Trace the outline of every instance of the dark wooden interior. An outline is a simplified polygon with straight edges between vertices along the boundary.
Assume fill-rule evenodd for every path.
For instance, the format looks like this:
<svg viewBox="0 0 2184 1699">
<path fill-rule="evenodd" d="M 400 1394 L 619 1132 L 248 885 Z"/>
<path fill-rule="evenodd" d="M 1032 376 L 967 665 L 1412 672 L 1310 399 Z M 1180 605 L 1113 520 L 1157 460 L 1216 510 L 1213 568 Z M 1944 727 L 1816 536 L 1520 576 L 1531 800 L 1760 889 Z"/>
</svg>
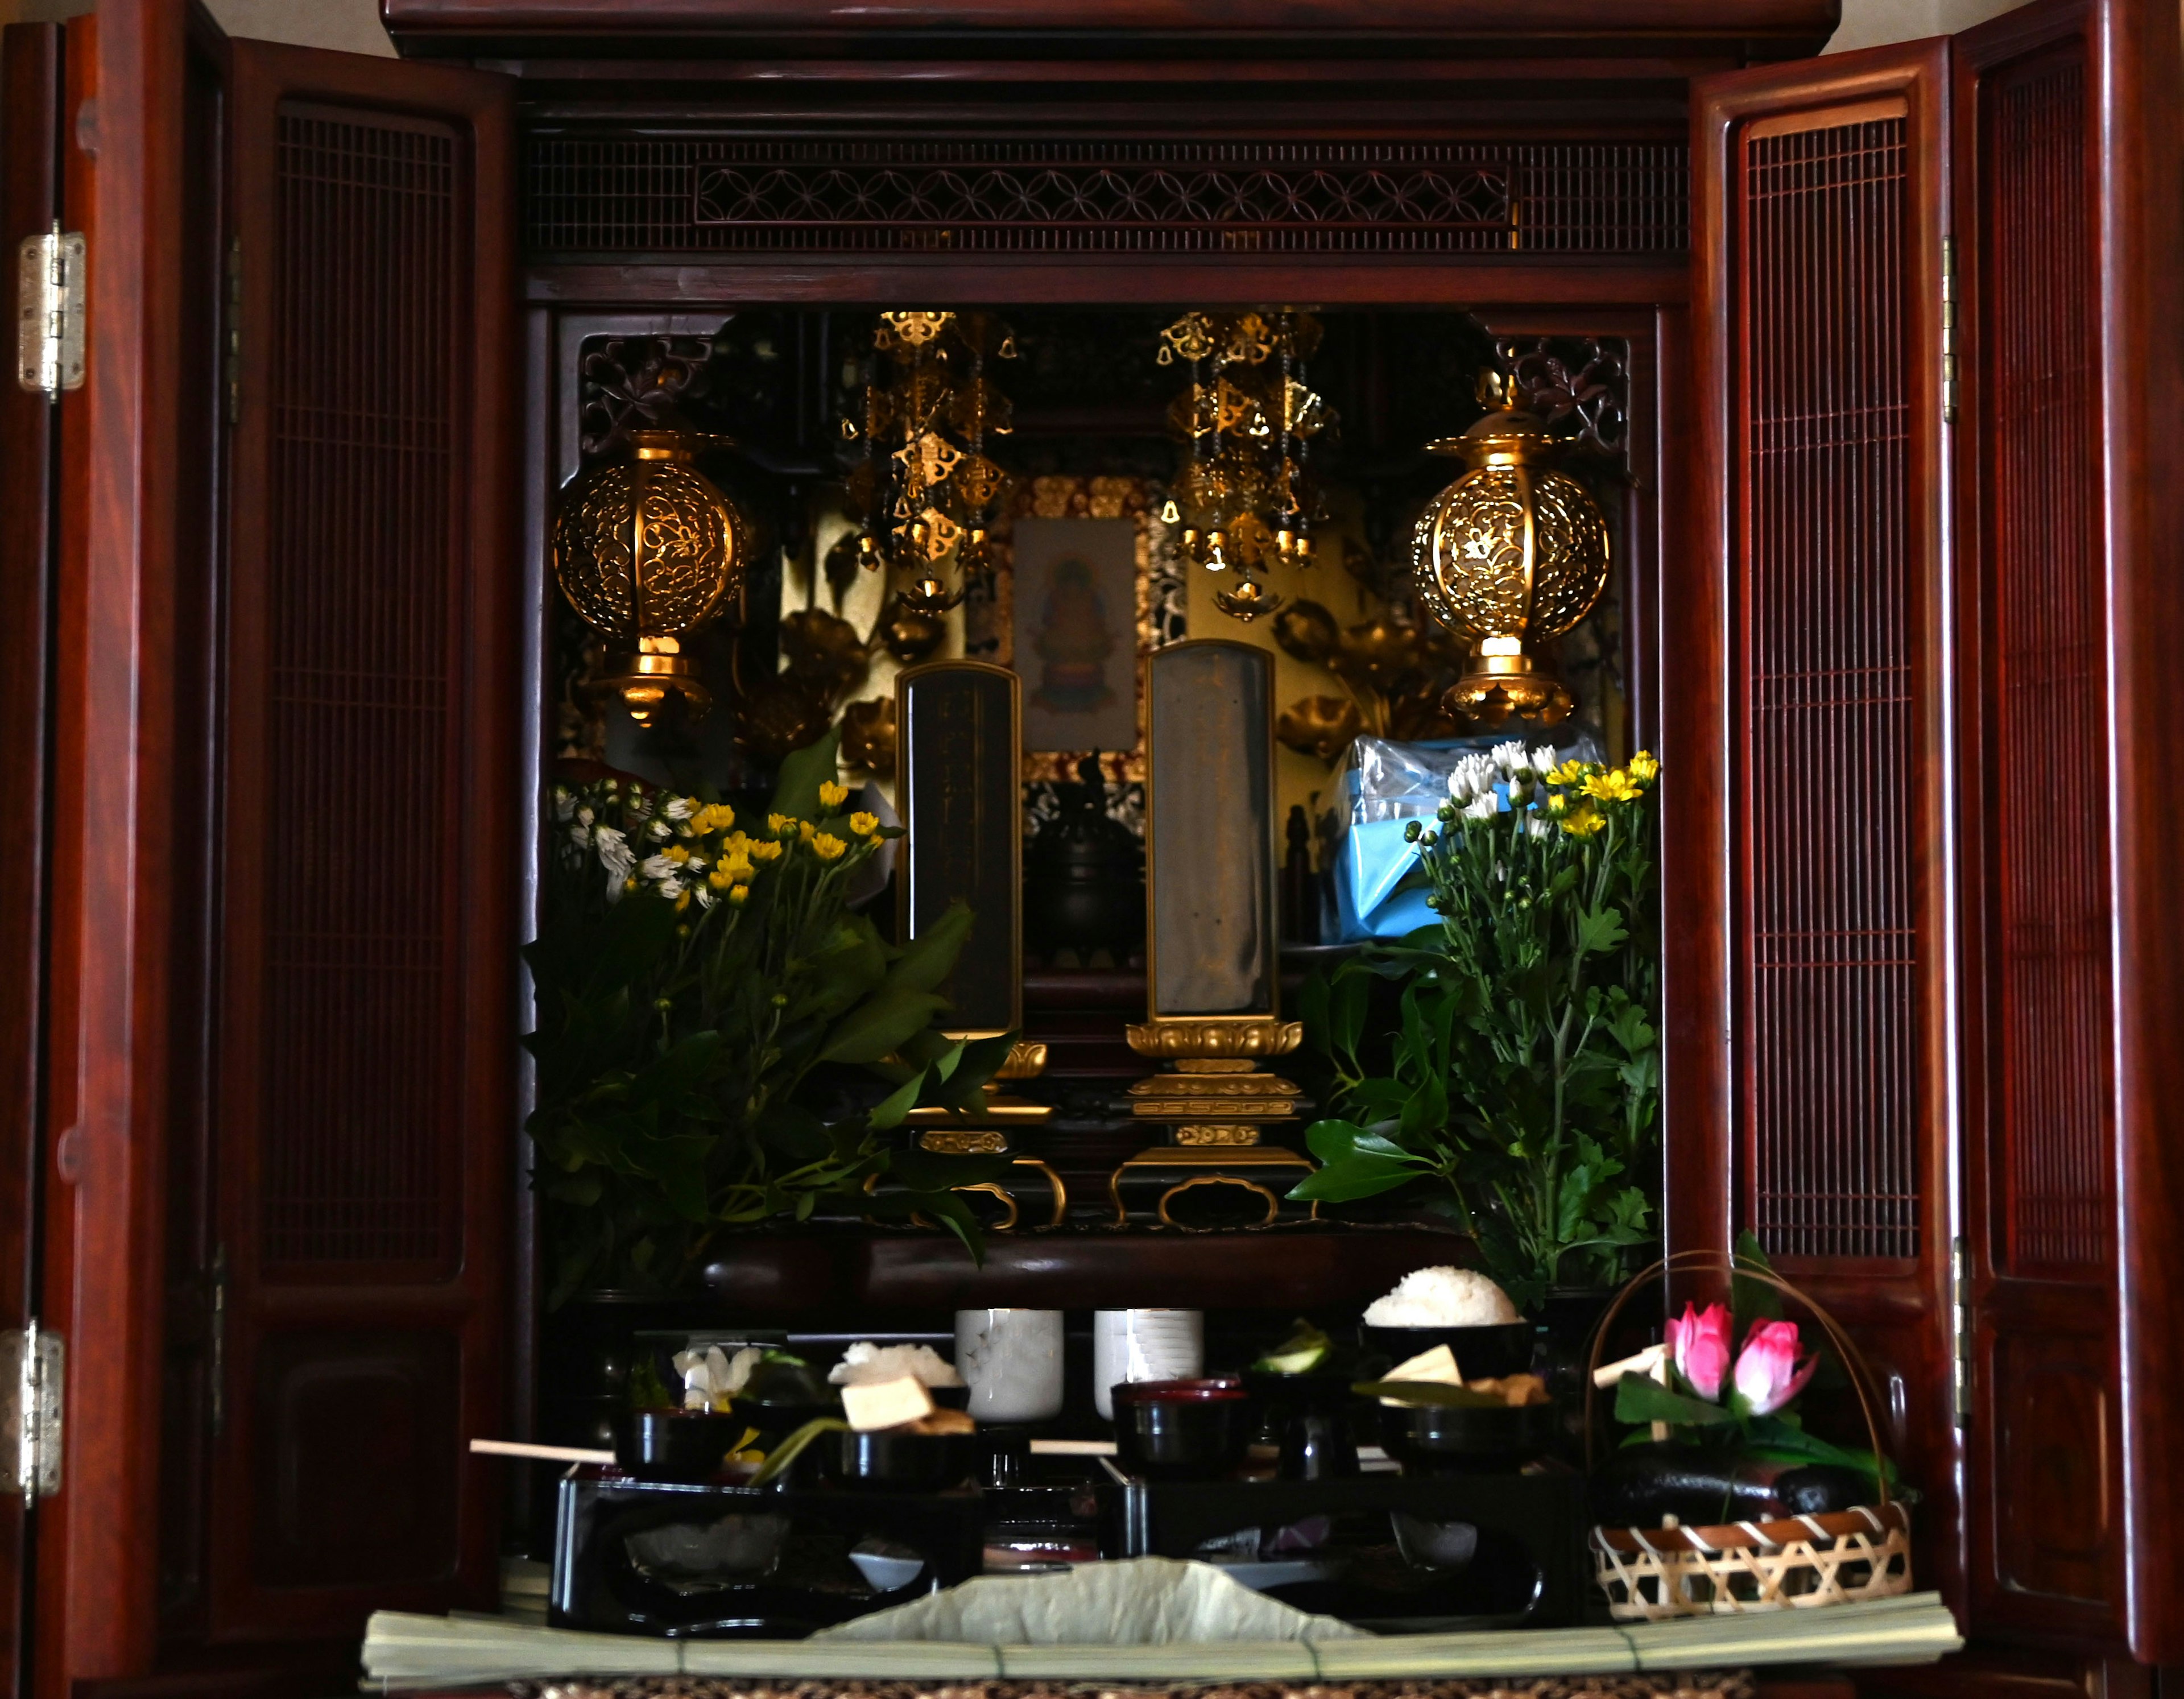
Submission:
<svg viewBox="0 0 2184 1699">
<path fill-rule="evenodd" d="M 557 490 L 579 469 L 587 339 L 699 334 L 760 309 L 1256 305 L 1464 311 L 1493 335 L 1612 341 L 1626 371 L 1624 637 L 1633 733 L 1663 755 L 1667 1237 L 1719 1248 L 1745 1227 L 1848 1322 L 1879 1369 L 1917 1511 L 1918 1568 L 1955 1607 L 1973 1649 L 1938 1670 L 1858 1675 L 1864 1694 L 2151 1694 L 2184 1657 L 2184 1106 L 2166 1078 L 2184 1017 L 2183 793 L 2165 778 L 2184 705 L 2184 50 L 2176 15 L 2134 0 L 2042 0 L 1959 36 L 1823 58 L 1832 0 L 1390 0 L 1369 11 L 1330 0 L 940 0 L 883 16 L 833 0 L 382 0 L 399 61 L 231 42 L 182 0 L 102 0 L 94 17 L 8 31 L 5 207 L 11 242 L 58 220 L 92 242 L 90 381 L 55 405 L 13 389 L 0 409 L 0 688 L 15 827 L 0 849 L 0 1086 L 17 1139 L 0 1173 L 0 1327 L 36 1317 L 69 1340 L 68 1450 L 63 1491 L 0 1525 L 24 1586 L 0 1607 L 0 1686 L 25 1644 L 36 1695 L 322 1694 L 346 1683 L 368 1609 L 488 1607 L 520 1489 L 460 1445 L 533 1431 L 541 1318 L 521 1142 L 515 944 L 533 918 L 552 701 L 547 530 Z M 1362 1302 L 1446 1239 L 1334 1224 L 1254 1235 L 1017 1234 L 975 1272 L 939 1237 L 834 1231 L 740 1240 L 719 1281 L 744 1320 L 1012 1302 L 1130 1303 L 1193 1286 L 1210 1308 Z M 1034 971 L 1026 1024 L 1083 1080 L 1128 1080 L 1142 977 Z M 1117 1136 L 1091 1123 L 1056 1135 L 1057 1166 L 1096 1174 Z"/>
</svg>

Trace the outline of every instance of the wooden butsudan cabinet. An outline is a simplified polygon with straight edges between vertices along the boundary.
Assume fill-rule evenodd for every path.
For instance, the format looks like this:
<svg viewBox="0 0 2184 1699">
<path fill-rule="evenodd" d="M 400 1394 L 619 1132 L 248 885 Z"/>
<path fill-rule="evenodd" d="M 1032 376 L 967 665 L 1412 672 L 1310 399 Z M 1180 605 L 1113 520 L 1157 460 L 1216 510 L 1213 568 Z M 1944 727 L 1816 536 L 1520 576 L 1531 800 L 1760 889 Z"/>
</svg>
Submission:
<svg viewBox="0 0 2184 1699">
<path fill-rule="evenodd" d="M 2163 1264 L 2179 1220 L 2176 1098 L 2161 1083 L 2159 1016 L 2174 1043 L 2180 902 L 2174 872 L 2151 854 L 2175 811 L 2158 751 L 2181 717 L 2175 486 L 2156 495 L 2177 433 L 2147 411 L 2177 380 L 2177 331 L 2152 309 L 2175 262 L 2176 33 L 2131 5 L 2031 6 L 1959 37 L 1701 80 L 1694 89 L 1696 408 L 1709 436 L 1691 480 L 1694 550 L 1664 583 L 1665 618 L 1704 676 L 1669 699 L 1668 900 L 1719 919 L 1681 938 L 1671 962 L 1671 1164 L 1684 1202 L 1678 1238 L 1701 1243 L 1746 1227 L 1860 1334 L 1887 1384 L 1901 1454 L 1922 1490 L 1920 1563 L 1965 1607 L 1972 1635 L 2184 1658 L 2177 1542 L 2184 1492 L 2171 1453 L 2184 1421 L 2172 1274 Z"/>
</svg>

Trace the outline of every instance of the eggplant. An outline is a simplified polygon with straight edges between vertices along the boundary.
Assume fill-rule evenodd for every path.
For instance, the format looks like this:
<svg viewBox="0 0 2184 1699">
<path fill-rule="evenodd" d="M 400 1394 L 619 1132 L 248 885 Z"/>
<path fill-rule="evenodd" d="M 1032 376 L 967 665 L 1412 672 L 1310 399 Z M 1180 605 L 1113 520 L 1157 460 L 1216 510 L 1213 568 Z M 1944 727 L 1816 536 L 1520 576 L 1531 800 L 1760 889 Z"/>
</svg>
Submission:
<svg viewBox="0 0 2184 1699">
<path fill-rule="evenodd" d="M 1671 1515 L 1685 1525 L 1713 1525 L 1741 1521 L 1763 1521 L 1840 1510 L 1871 1501 L 1875 1492 L 1870 1477 L 1857 1470 L 1837 1466 L 1740 1458 L 1723 1452 L 1671 1444 L 1626 1448 L 1592 1475 L 1589 1491 L 1593 1520 L 1607 1526 L 1656 1527 Z"/>
</svg>

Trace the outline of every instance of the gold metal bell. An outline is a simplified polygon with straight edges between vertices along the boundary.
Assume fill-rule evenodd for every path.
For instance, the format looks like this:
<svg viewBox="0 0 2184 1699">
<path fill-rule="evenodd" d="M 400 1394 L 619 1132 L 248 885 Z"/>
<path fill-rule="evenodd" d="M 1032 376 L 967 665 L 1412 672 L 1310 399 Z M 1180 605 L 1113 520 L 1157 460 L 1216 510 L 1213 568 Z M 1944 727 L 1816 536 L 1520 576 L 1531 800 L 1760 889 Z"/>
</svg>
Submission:
<svg viewBox="0 0 2184 1699">
<path fill-rule="evenodd" d="M 1444 699 L 1447 710 L 1494 726 L 1513 714 L 1546 727 L 1568 716 L 1573 700 L 1561 682 L 1538 671 L 1525 646 L 1569 632 L 1591 611 L 1607 582 L 1609 546 L 1605 519 L 1583 485 L 1548 465 L 1560 448 L 1540 420 L 1516 408 L 1514 388 L 1490 374 L 1482 382 L 1481 397 L 1500 404 L 1458 437 L 1429 443 L 1429 451 L 1460 456 L 1472 468 L 1434 498 L 1419 517 L 1413 538 L 1414 583 L 1419 603 L 1431 617 L 1475 645 L 1473 666 Z"/>
<path fill-rule="evenodd" d="M 621 651 L 604 684 L 618 692 L 639 726 L 653 726 L 674 698 L 681 698 L 691 719 L 703 716 L 712 700 L 682 643 L 721 613 L 738 588 L 749 564 L 751 529 L 733 503 L 694 467 L 699 448 L 724 440 L 666 429 L 631 432 L 633 460 L 604 464 L 580 475 L 566 490 L 553 537 L 554 568 L 560 588 L 578 613 Z"/>
</svg>

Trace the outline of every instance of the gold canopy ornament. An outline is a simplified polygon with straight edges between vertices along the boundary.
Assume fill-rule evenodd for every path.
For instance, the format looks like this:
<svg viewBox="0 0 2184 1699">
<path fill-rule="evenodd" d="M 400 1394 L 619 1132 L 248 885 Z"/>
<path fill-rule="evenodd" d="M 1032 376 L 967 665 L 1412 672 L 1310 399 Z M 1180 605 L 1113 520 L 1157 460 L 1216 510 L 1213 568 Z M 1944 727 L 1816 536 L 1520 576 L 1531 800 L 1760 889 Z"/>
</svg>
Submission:
<svg viewBox="0 0 2184 1699">
<path fill-rule="evenodd" d="M 644 727 L 655 725 L 672 699 L 680 698 L 690 718 L 703 717 L 712 699 L 683 647 L 685 640 L 718 616 L 738 589 L 749 563 L 750 526 L 731 499 L 695 469 L 697 449 L 727 439 L 660 428 L 629 432 L 634 460 L 604 463 L 580 474 L 565 491 L 552 541 L 557 582 L 575 610 L 620 650 L 604 683 L 619 693 L 632 718 Z"/>
<path fill-rule="evenodd" d="M 1287 308 L 1239 312 L 1190 312 L 1162 331 L 1156 359 L 1162 365 L 1182 360 L 1192 367 L 1192 382 L 1169 409 L 1170 430 L 1185 446 L 1162 519 L 1179 526 L 1183 557 L 1209 571 L 1234 573 L 1233 586 L 1213 597 L 1220 610 L 1245 624 L 1284 605 L 1258 576 L 1276 561 L 1310 565 L 1315 554 L 1311 524 L 1323 515 L 1306 465 L 1311 444 L 1337 422 L 1333 410 L 1297 376 L 1321 340 L 1322 326 L 1312 315 Z"/>
<path fill-rule="evenodd" d="M 1480 381 L 1480 398 L 1494 409 L 1458 437 L 1429 443 L 1429 451 L 1459 456 L 1471 469 L 1434 498 L 1420 515 L 1413 537 L 1414 582 L 1418 602 L 1435 620 L 1475 645 L 1472 666 L 1444 699 L 1448 710 L 1495 726 L 1513 714 L 1546 727 L 1560 722 L 1573 709 L 1569 693 L 1558 681 L 1538 671 L 1525 646 L 1564 635 L 1591 613 L 1605 587 L 1609 569 L 1609 540 L 1601 510 L 1580 482 L 1547 465 L 1561 449 L 1540 419 L 1517 409 L 1515 383 L 1490 371 Z"/>
<path fill-rule="evenodd" d="M 1017 357 L 1007 325 L 988 313 L 896 310 L 881 313 L 872 341 L 877 361 L 860 398 L 861 418 L 844 419 L 841 435 L 861 458 L 848 470 L 844 484 L 858 526 L 853 558 L 867 571 L 887 571 L 894 585 L 889 616 L 939 620 L 964 599 L 972 584 L 993 571 L 985 526 L 1008 489 L 1009 477 L 984 452 L 988 437 L 1006 435 L 1011 428 L 1009 399 L 986 373 L 986 360 Z"/>
</svg>

